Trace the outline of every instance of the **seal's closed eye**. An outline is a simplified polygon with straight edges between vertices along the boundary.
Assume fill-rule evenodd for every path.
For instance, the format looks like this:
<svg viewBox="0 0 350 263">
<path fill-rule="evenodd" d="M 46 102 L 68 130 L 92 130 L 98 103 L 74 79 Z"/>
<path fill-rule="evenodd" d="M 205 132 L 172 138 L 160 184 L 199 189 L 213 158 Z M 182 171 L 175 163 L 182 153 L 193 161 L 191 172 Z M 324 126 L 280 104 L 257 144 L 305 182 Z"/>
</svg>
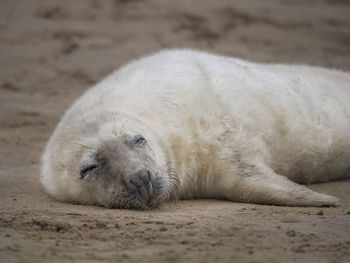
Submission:
<svg viewBox="0 0 350 263">
<path fill-rule="evenodd" d="M 93 172 L 97 169 L 97 165 L 95 164 L 91 164 L 93 165 L 89 165 L 84 167 L 80 170 L 80 175 L 81 179 L 83 179 L 89 174 Z"/>
</svg>

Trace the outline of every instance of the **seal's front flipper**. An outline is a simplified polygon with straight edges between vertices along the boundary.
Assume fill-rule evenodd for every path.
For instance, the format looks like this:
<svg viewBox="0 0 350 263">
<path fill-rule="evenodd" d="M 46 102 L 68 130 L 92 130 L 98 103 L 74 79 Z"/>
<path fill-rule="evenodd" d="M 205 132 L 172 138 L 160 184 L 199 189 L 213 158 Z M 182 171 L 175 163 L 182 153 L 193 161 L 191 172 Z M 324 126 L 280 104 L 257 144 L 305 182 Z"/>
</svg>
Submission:
<svg viewBox="0 0 350 263">
<path fill-rule="evenodd" d="M 327 195 L 315 192 L 301 185 L 296 184 L 285 177 L 279 175 L 268 169 L 254 169 L 254 172 L 243 175 L 234 182 L 233 189 L 225 189 L 229 199 L 240 202 L 262 204 L 294 206 L 313 206 L 317 207 L 324 206 L 338 206 L 338 199 L 332 196 Z"/>
</svg>

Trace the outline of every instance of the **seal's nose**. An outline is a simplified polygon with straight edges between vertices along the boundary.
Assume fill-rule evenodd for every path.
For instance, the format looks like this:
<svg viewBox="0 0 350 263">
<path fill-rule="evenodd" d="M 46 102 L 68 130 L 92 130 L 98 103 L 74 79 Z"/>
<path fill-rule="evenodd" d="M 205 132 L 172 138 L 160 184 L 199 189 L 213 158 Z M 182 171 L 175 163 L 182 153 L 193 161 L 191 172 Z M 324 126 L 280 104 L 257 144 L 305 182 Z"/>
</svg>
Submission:
<svg viewBox="0 0 350 263">
<path fill-rule="evenodd" d="M 137 172 L 133 174 L 129 177 L 128 184 L 129 189 L 133 192 L 139 195 L 143 200 L 143 201 L 147 201 L 151 199 L 153 195 L 157 190 L 159 188 L 159 184 L 155 175 L 150 171 L 146 169 L 142 169 Z"/>
</svg>

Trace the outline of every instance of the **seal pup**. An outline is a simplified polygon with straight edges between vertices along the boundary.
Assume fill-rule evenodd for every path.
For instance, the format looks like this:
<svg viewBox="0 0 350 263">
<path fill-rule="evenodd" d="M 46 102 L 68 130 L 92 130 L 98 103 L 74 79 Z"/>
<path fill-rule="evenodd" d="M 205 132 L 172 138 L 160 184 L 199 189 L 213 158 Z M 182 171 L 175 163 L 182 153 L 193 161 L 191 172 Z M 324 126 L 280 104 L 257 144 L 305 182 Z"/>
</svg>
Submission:
<svg viewBox="0 0 350 263">
<path fill-rule="evenodd" d="M 156 207 L 163 202 L 173 199 L 204 198 L 228 199 L 239 202 L 293 206 L 337 206 L 337 198 L 312 191 L 297 183 L 306 184 L 348 178 L 350 174 L 350 74 L 339 71 L 307 66 L 252 63 L 241 59 L 220 56 L 192 50 L 165 50 L 134 61 L 114 72 L 89 90 L 73 104 L 63 117 L 50 139 L 42 156 L 41 183 L 48 193 L 55 199 L 82 204 L 91 204 L 114 208 L 127 208 L 144 209 Z"/>
</svg>

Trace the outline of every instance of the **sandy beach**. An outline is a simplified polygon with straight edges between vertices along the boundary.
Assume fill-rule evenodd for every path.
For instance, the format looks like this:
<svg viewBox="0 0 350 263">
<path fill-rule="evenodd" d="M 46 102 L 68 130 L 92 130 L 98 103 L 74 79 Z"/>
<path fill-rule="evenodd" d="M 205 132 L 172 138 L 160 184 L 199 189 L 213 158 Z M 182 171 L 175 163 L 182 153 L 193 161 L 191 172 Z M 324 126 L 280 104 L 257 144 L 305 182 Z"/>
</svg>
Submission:
<svg viewBox="0 0 350 263">
<path fill-rule="evenodd" d="M 40 156 L 48 139 L 67 107 L 86 90 L 109 73 L 131 60 L 164 48 L 194 48 L 260 62 L 307 64 L 350 71 L 350 1 L 344 0 L 249 0 L 218 0 L 214 1 L 188 0 L 165 1 L 157 0 L 82 0 L 68 1 L 50 0 L 2 0 L 0 4 L 0 243 L 0 262 L 248 262 L 306 262 L 310 263 L 337 262 L 350 262 L 350 180 L 311 185 L 311 189 L 338 197 L 342 204 L 337 208 L 300 208 L 254 205 L 215 200 L 193 200 L 172 202 L 152 211 L 115 210 L 98 207 L 74 205 L 55 201 L 48 197 L 39 183 Z"/>
</svg>

